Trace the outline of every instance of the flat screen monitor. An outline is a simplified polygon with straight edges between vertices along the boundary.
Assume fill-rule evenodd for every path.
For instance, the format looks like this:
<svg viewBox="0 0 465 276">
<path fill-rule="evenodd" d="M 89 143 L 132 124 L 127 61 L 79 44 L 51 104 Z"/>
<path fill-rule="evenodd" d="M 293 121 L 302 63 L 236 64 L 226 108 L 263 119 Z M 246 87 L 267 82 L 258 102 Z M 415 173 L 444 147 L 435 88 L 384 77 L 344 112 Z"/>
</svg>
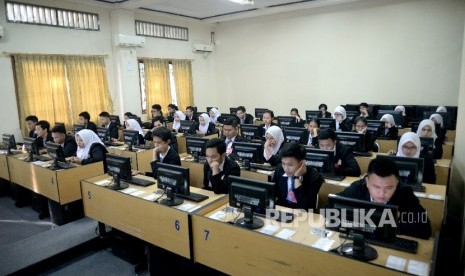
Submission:
<svg viewBox="0 0 465 276">
<path fill-rule="evenodd" d="M 123 133 L 124 143 L 128 145 L 128 150 L 132 150 L 132 146 L 138 146 L 139 144 L 139 132 L 135 130 L 123 130 Z"/>
<path fill-rule="evenodd" d="M 285 127 L 283 131 L 283 136 L 284 134 L 285 141 L 289 142 L 293 141 L 297 143 L 301 143 L 301 138 L 306 130 L 305 128 L 289 127 Z"/>
<path fill-rule="evenodd" d="M 387 110 L 379 110 L 378 113 L 377 118 L 380 119 L 381 119 L 383 115 L 387 114 L 391 114 L 393 116 L 396 126 L 397 127 L 399 128 L 403 126 L 404 120 L 403 116 L 401 111 Z"/>
<path fill-rule="evenodd" d="M 411 131 L 415 133 L 417 133 L 418 128 L 420 123 L 419 121 L 414 121 L 416 122 L 411 122 L 410 127 L 411 125 Z"/>
<path fill-rule="evenodd" d="M 226 113 L 220 113 L 222 114 L 218 117 L 217 122 L 221 124 L 223 124 L 230 119 L 234 119 L 235 121 L 236 117 L 237 116 Z"/>
<path fill-rule="evenodd" d="M 110 121 L 119 127 L 120 125 L 121 127 L 120 117 L 117 115 L 110 115 L 109 120 L 110 118 Z"/>
<path fill-rule="evenodd" d="M 74 134 L 75 134 L 81 130 L 84 129 L 84 125 L 80 124 L 74 124 L 73 126 L 73 130 Z"/>
<path fill-rule="evenodd" d="M 121 155 L 107 154 L 106 157 L 106 164 L 108 171 L 108 173 L 112 174 L 113 178 L 113 183 L 108 187 L 113 190 L 119 190 L 128 188 L 129 184 L 125 182 L 121 182 L 121 180 L 128 182 L 132 180 L 131 163 L 131 158 L 122 156 Z"/>
<path fill-rule="evenodd" d="M 162 200 L 160 203 L 164 205 L 170 206 L 174 206 L 182 204 L 183 202 L 182 198 L 178 198 L 174 195 L 177 194 L 190 195 L 189 182 L 189 169 L 181 166 L 173 165 L 169 164 L 159 163 L 156 171 L 157 185 L 158 189 L 164 189 L 166 194 L 167 194 L 167 198 Z"/>
<path fill-rule="evenodd" d="M 357 116 L 359 112 L 357 111 L 346 111 L 346 117 L 353 121 Z"/>
<path fill-rule="evenodd" d="M 436 109 L 431 106 L 420 105 L 416 105 L 415 107 L 414 118 L 412 119 L 416 120 L 420 120 L 420 122 L 423 118 L 425 110 L 426 111 L 435 111 Z"/>
<path fill-rule="evenodd" d="M 14 149 L 16 149 L 16 145 L 15 138 L 13 134 L 3 134 L 2 137 L 2 141 L 6 150 L 7 150 L 7 154 L 12 154 L 11 150 Z"/>
<path fill-rule="evenodd" d="M 230 206 L 242 209 L 244 213 L 244 217 L 235 221 L 236 225 L 249 229 L 257 229 L 263 226 L 264 222 L 262 219 L 254 217 L 254 213 L 257 214 L 266 215 L 267 210 L 274 210 L 275 206 L 274 197 L 274 183 L 265 182 L 251 179 L 234 176 L 229 176 L 227 180 L 229 189 L 229 202 Z"/>
<path fill-rule="evenodd" d="M 306 165 L 316 169 L 318 172 L 323 173 L 334 173 L 334 152 L 332 151 L 324 150 L 320 149 L 310 148 L 306 148 L 307 153 L 305 159 L 305 161 Z"/>
<path fill-rule="evenodd" d="M 230 115 L 236 116 L 237 111 L 237 107 L 232 107 L 228 108 L 230 109 Z"/>
<path fill-rule="evenodd" d="M 201 137 L 186 137 L 186 147 L 187 153 L 193 155 L 197 162 L 198 157 L 205 157 L 205 145 L 206 143 L 209 139 Z"/>
<path fill-rule="evenodd" d="M 336 132 L 338 142 L 351 148 L 353 152 L 366 152 L 365 135 L 360 133 L 350 132 Z"/>
<path fill-rule="evenodd" d="M 453 127 L 450 114 L 447 112 L 438 112 L 428 111 L 424 111 L 423 115 L 423 119 L 428 119 L 430 118 L 432 114 L 439 114 L 442 116 L 443 122 L 443 128 L 446 129 L 453 129 Z"/>
<path fill-rule="evenodd" d="M 312 119 L 313 118 L 318 118 L 319 114 L 319 110 L 307 110 L 305 111 L 306 113 L 306 120 L 308 121 Z"/>
<path fill-rule="evenodd" d="M 422 184 L 423 178 L 424 160 L 423 158 L 403 157 L 388 155 L 377 155 L 377 158 L 385 158 L 390 159 L 395 162 L 397 166 L 399 171 L 400 181 L 406 185 L 410 186 L 414 191 L 420 191 L 424 190 Z"/>
<path fill-rule="evenodd" d="M 430 137 L 420 137 L 421 147 L 421 151 L 425 154 L 421 156 L 423 156 L 426 158 L 434 159 L 433 158 L 434 142 L 434 138 Z"/>
<path fill-rule="evenodd" d="M 109 142 L 107 141 L 111 140 L 109 133 L 109 129 L 104 127 L 97 127 L 97 134 L 99 138 L 100 138 L 102 142 Z"/>
<path fill-rule="evenodd" d="M 55 143 L 51 142 L 47 142 L 46 145 L 47 152 L 50 157 L 54 160 L 54 162 L 53 166 L 55 167 L 59 167 L 58 162 L 66 162 L 65 155 L 63 149 L 60 144 Z"/>
<path fill-rule="evenodd" d="M 27 151 L 29 154 L 28 161 L 30 162 L 34 160 L 33 156 L 35 155 L 39 155 L 39 149 L 37 145 L 36 138 L 25 137 L 23 138 L 24 142 L 24 146 Z"/>
<path fill-rule="evenodd" d="M 334 130 L 336 129 L 336 122 L 334 118 L 319 118 L 320 124 L 320 129 L 325 129 L 330 128 Z"/>
<path fill-rule="evenodd" d="M 196 134 L 196 122 L 194 121 L 185 120 L 181 120 L 180 123 L 179 132 L 183 133 L 186 135 L 192 135 Z"/>
<path fill-rule="evenodd" d="M 293 127 L 294 125 L 295 117 L 291 116 L 278 116 L 277 119 L 278 124 L 281 128 L 288 127 Z"/>
<path fill-rule="evenodd" d="M 269 109 L 267 108 L 255 108 L 255 118 L 258 120 L 262 120 L 264 112 L 265 112 Z"/>
<path fill-rule="evenodd" d="M 347 111 L 345 112 L 352 111 L 358 112 L 359 110 L 359 104 L 345 104 L 347 105 L 342 105 L 342 107 Z"/>
<path fill-rule="evenodd" d="M 385 123 L 379 120 L 367 120 L 367 131 L 369 132 L 376 137 L 380 136 L 382 133 L 385 127 Z"/>
<path fill-rule="evenodd" d="M 242 161 L 247 165 L 247 162 L 252 163 L 262 163 L 264 162 L 263 153 L 263 147 L 261 143 L 235 142 L 233 148 L 233 153 Z"/>
<path fill-rule="evenodd" d="M 261 130 L 259 125 L 249 124 L 241 124 L 240 127 L 241 136 L 245 138 L 250 141 L 253 140 L 261 140 Z"/>
<path fill-rule="evenodd" d="M 61 127 L 65 128 L 65 123 L 61 122 L 55 122 L 55 126 L 63 126 Z"/>
</svg>

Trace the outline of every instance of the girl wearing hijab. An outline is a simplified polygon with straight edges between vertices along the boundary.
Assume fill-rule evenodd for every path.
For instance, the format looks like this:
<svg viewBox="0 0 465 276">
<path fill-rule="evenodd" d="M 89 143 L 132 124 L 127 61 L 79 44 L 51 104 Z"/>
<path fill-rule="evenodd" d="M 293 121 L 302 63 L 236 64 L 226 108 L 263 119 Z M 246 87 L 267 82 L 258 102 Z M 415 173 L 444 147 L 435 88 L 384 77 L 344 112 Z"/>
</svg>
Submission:
<svg viewBox="0 0 465 276">
<path fill-rule="evenodd" d="M 333 117 L 335 118 L 336 122 L 336 131 L 348 131 L 348 132 L 352 131 L 352 124 L 350 119 L 348 117 L 347 119 L 346 110 L 341 106 L 337 106 L 335 109 Z"/>
<path fill-rule="evenodd" d="M 212 123 L 211 123 L 209 115 L 208 115 L 204 113 L 197 118 L 199 118 L 199 122 L 197 125 L 197 134 L 204 135 L 209 135 L 215 133 L 216 131 L 215 125 Z"/>
<path fill-rule="evenodd" d="M 399 105 L 394 108 L 394 111 L 400 111 L 402 115 L 402 124 L 401 122 L 402 127 L 405 127 L 407 124 L 408 123 L 407 120 L 405 107 L 401 105 Z"/>
<path fill-rule="evenodd" d="M 421 142 L 419 137 L 416 133 L 412 132 L 407 132 L 402 135 L 398 144 L 398 148 L 396 156 L 404 157 L 423 158 L 424 162 L 423 175 L 423 183 L 427 183 L 434 184 L 436 183 L 436 176 L 435 172 L 434 163 L 431 158 L 427 158 L 421 155 Z"/>
<path fill-rule="evenodd" d="M 139 144 L 141 145 L 145 144 L 144 135 L 142 128 L 141 128 L 139 123 L 134 119 L 128 119 L 126 122 L 126 129 L 129 130 L 133 130 L 138 131 Z"/>
<path fill-rule="evenodd" d="M 182 111 L 177 111 L 174 113 L 173 128 L 173 132 L 178 132 L 181 124 L 180 121 L 185 120 L 186 116 L 185 115 Z"/>
<path fill-rule="evenodd" d="M 380 121 L 383 121 L 385 124 L 385 128 L 384 133 L 380 133 L 383 135 L 380 137 L 385 137 L 390 139 L 391 140 L 397 140 L 398 132 L 398 130 L 396 126 L 395 127 L 395 122 L 394 117 L 390 114 L 386 114 L 381 117 Z"/>
<path fill-rule="evenodd" d="M 102 161 L 104 162 L 104 171 L 106 172 L 107 168 L 105 163 L 107 150 L 99 137 L 91 130 L 87 129 L 83 129 L 76 133 L 75 137 L 78 148 L 76 153 L 76 157 L 71 157 L 71 161 L 83 165 L 97 162 Z"/>
<path fill-rule="evenodd" d="M 435 125 L 433 121 L 429 119 L 426 119 L 421 121 L 417 130 L 417 134 L 420 138 L 422 137 L 429 138 L 433 138 L 434 143 L 433 146 L 432 158 L 435 159 L 441 159 L 443 153 L 442 144 L 439 140 L 435 131 Z M 426 149 L 421 149 L 423 155 L 424 155 L 428 154 Z"/>
<path fill-rule="evenodd" d="M 214 124 L 217 124 L 218 117 L 221 115 L 218 109 L 216 108 L 211 108 L 209 112 L 210 117 L 210 121 Z"/>
<path fill-rule="evenodd" d="M 441 112 L 446 113 L 447 112 L 447 108 L 444 106 L 438 106 L 438 109 L 437 107 L 436 112 Z"/>
<path fill-rule="evenodd" d="M 434 122 L 435 126 L 435 131 L 438 137 L 438 140 L 442 143 L 440 144 L 444 143 L 446 137 L 446 133 L 447 131 L 444 127 L 442 115 L 435 113 L 430 116 L 430 120 L 431 120 Z"/>
<path fill-rule="evenodd" d="M 280 161 L 278 155 L 277 157 L 278 152 L 283 145 L 284 143 L 284 136 L 282 130 L 277 126 L 270 126 L 267 130 L 265 135 L 266 139 L 266 141 L 264 145 L 264 154 L 263 154 L 266 161 L 267 162 L 272 166 L 276 166 L 279 162 Z"/>
</svg>

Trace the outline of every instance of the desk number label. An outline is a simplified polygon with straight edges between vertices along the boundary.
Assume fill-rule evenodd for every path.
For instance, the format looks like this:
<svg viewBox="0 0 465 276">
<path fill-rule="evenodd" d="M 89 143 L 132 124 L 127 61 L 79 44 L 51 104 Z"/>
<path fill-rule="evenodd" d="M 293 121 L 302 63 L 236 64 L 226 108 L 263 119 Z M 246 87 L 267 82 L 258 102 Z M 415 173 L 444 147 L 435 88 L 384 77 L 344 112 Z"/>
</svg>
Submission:
<svg viewBox="0 0 465 276">
<path fill-rule="evenodd" d="M 88 199 L 91 199 L 92 196 L 90 191 L 88 191 L 87 196 L 88 194 Z"/>
<path fill-rule="evenodd" d="M 51 183 L 53 186 L 54 182 L 54 178 L 51 178 Z"/>
<path fill-rule="evenodd" d="M 207 241 L 209 236 L 210 231 L 208 229 L 204 229 L 205 235 L 205 241 Z"/>
<path fill-rule="evenodd" d="M 180 229 L 180 223 L 177 219 L 175 222 L 175 228 L 178 232 Z"/>
</svg>

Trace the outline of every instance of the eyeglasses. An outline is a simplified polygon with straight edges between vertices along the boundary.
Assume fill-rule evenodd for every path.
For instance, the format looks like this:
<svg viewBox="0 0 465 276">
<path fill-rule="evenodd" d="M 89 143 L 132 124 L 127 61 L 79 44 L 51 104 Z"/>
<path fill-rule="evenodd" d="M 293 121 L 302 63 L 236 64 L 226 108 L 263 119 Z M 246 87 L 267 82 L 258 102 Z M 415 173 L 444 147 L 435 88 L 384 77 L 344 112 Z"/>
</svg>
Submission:
<svg viewBox="0 0 465 276">
<path fill-rule="evenodd" d="M 408 146 L 404 145 L 403 144 L 402 149 L 409 150 L 415 150 L 418 148 L 415 146 Z"/>
</svg>

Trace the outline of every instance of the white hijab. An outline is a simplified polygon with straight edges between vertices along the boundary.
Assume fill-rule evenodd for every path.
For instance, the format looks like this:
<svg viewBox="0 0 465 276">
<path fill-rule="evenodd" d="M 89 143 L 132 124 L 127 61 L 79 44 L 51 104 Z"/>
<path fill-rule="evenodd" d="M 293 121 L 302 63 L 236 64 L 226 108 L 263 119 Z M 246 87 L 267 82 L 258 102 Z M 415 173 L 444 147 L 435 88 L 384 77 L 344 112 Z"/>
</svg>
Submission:
<svg viewBox="0 0 465 276">
<path fill-rule="evenodd" d="M 83 140 L 84 144 L 84 148 L 82 148 L 78 147 L 76 154 L 80 159 L 87 159 L 88 157 L 91 146 L 95 143 L 99 143 L 104 146 L 104 145 L 101 140 L 96 133 L 91 130 L 87 129 L 83 129 L 81 130 L 75 134 L 75 138 L 78 136 Z"/>
<path fill-rule="evenodd" d="M 422 128 L 429 124 L 430 128 L 431 126 L 432 132 L 431 136 L 427 137 L 428 138 L 433 138 L 435 141 L 437 137 L 437 135 L 435 131 L 435 125 L 433 121 L 429 119 L 425 119 L 420 122 L 420 123 L 417 130 L 417 134 L 420 138 L 421 136 Z"/>
<path fill-rule="evenodd" d="M 430 117 L 431 121 L 434 118 L 437 123 L 440 124 L 441 128 L 443 128 L 443 120 L 442 115 L 438 114 L 432 114 Z"/>
<path fill-rule="evenodd" d="M 436 112 L 447 112 L 447 110 L 445 106 L 439 106 L 436 110 Z"/>
<path fill-rule="evenodd" d="M 335 113 L 340 113 L 342 116 L 342 120 L 345 120 L 347 115 L 346 114 L 346 110 L 341 106 L 337 106 L 334 111 L 333 116 L 333 118 L 337 118 L 336 117 Z M 340 122 L 339 122 L 336 120 L 335 119 L 336 123 L 336 130 L 339 130 L 340 128 Z"/>
<path fill-rule="evenodd" d="M 407 156 L 403 154 L 402 147 L 405 143 L 410 142 L 411 142 L 415 145 L 417 149 L 415 153 L 412 157 L 418 158 L 420 154 L 421 148 L 421 142 L 419 137 L 416 133 L 412 132 L 407 132 L 402 135 L 398 145 L 397 153 L 396 156 L 404 157 L 408 157 Z"/>
<path fill-rule="evenodd" d="M 284 141 L 284 136 L 282 130 L 277 126 L 271 126 L 267 129 L 266 133 L 269 133 L 273 138 L 276 142 L 276 144 L 270 148 L 270 152 L 274 155 L 278 152 L 281 146 L 281 145 Z M 265 151 L 264 153 L 264 157 L 266 158 Z"/>
<path fill-rule="evenodd" d="M 393 126 L 395 126 L 395 122 L 394 117 L 390 114 L 386 114 L 382 116 L 380 120 L 380 121 L 384 121 L 384 122 L 386 121 L 392 125 Z"/>
<path fill-rule="evenodd" d="M 137 120 L 133 119 L 129 119 L 126 121 L 128 125 L 129 125 L 131 130 L 134 130 L 139 132 L 139 134 L 144 135 L 142 128 L 141 129 L 139 122 L 138 124 Z"/>
<path fill-rule="evenodd" d="M 177 132 L 179 130 L 181 122 L 179 121 L 174 120 L 173 123 L 173 130 L 174 128 Z M 185 115 L 182 111 L 176 111 L 175 114 L 179 117 L 182 122 L 183 119 L 184 121 L 186 117 Z"/>
<path fill-rule="evenodd" d="M 205 123 L 205 125 L 201 125 L 199 121 L 199 131 L 201 134 L 205 134 L 207 133 L 210 121 L 210 118 L 208 114 L 203 113 L 198 117 L 202 117 L 204 119 Z"/>
<path fill-rule="evenodd" d="M 402 116 L 406 116 L 406 114 L 405 107 L 401 105 L 397 105 L 399 106 L 396 106 L 394 110 L 396 111 L 400 111 L 402 112 Z"/>
<path fill-rule="evenodd" d="M 210 110 L 214 112 L 214 117 L 209 117 L 211 118 L 211 122 L 215 124 L 217 123 L 217 120 L 220 115 L 221 115 L 218 109 L 214 108 L 210 108 L 212 109 Z"/>
</svg>

